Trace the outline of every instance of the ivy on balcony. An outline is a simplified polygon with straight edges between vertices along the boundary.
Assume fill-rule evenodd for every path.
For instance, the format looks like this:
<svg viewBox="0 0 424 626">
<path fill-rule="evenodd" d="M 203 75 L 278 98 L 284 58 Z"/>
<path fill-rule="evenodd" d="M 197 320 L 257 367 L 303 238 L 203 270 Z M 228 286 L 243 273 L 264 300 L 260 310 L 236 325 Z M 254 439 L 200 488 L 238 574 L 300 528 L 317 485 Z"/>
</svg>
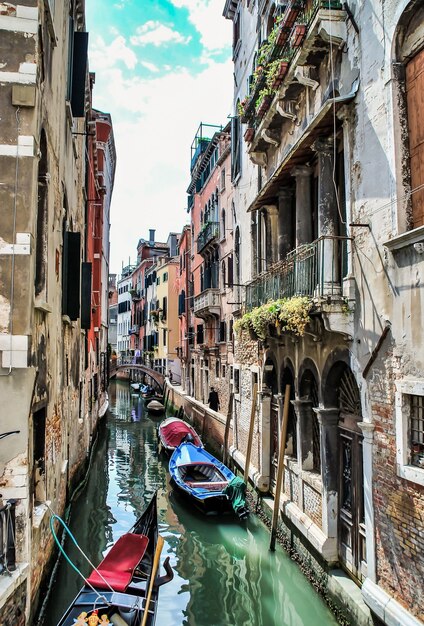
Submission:
<svg viewBox="0 0 424 626">
<path fill-rule="evenodd" d="M 310 314 L 313 304 L 311 298 L 304 296 L 294 296 L 296 297 L 272 300 L 244 314 L 241 319 L 236 321 L 234 328 L 237 333 L 244 331 L 248 331 L 253 338 L 264 339 L 268 336 L 278 333 L 285 332 L 292 332 L 298 336 L 303 336 L 307 325 L 311 321 Z"/>
</svg>

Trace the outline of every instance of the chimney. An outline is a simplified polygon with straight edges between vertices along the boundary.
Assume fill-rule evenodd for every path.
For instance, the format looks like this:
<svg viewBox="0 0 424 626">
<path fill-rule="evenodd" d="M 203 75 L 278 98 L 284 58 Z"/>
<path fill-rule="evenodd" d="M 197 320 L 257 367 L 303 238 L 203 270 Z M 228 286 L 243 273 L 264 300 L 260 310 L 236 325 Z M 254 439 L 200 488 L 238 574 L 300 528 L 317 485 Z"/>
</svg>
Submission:
<svg viewBox="0 0 424 626">
<path fill-rule="evenodd" d="M 149 242 L 152 246 L 154 244 L 155 240 L 155 229 L 149 229 Z"/>
</svg>

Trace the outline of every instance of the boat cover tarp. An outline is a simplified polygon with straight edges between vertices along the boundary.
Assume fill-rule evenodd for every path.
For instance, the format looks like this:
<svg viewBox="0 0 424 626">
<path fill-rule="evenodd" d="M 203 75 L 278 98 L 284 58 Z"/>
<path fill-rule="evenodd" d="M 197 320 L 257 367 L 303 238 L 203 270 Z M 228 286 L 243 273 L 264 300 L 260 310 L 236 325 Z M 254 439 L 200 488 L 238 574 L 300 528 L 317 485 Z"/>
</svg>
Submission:
<svg viewBox="0 0 424 626">
<path fill-rule="evenodd" d="M 243 514 L 246 509 L 246 485 L 244 481 L 239 477 L 234 477 L 223 490 L 223 492 L 228 498 L 231 502 L 233 508 L 236 514 L 239 515 Z"/>
<path fill-rule="evenodd" d="M 187 434 L 192 434 L 194 441 L 194 445 L 198 446 L 202 445 L 197 434 L 192 427 L 188 424 L 180 420 L 181 421 L 173 421 L 161 427 L 161 431 L 163 439 L 167 446 L 176 448 L 175 447 L 179 446 L 182 440 Z"/>
<path fill-rule="evenodd" d="M 103 589 L 110 589 L 103 579 L 104 578 L 115 591 L 120 592 L 124 592 L 131 581 L 134 570 L 144 556 L 148 542 L 148 538 L 143 535 L 131 533 L 127 533 L 118 539 L 106 556 L 97 568 L 103 577 L 95 570 L 91 574 L 88 580 L 93 587 Z"/>
</svg>

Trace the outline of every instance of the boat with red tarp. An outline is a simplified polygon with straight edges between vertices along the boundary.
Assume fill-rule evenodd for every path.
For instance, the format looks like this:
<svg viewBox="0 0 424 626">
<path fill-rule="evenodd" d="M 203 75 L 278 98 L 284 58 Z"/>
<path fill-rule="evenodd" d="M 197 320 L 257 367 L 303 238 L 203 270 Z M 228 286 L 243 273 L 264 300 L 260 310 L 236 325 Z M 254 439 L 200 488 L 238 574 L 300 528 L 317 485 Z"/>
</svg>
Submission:
<svg viewBox="0 0 424 626">
<path fill-rule="evenodd" d="M 197 447 L 204 447 L 200 437 L 194 428 L 187 422 L 177 417 L 169 417 L 161 422 L 158 427 L 158 434 L 161 446 L 166 453 L 170 454 L 184 441 L 190 441 Z"/>
<path fill-rule="evenodd" d="M 157 576 L 163 540 L 158 534 L 156 492 L 148 507 L 129 532 L 120 537 L 112 547 L 103 560 L 85 581 L 84 586 L 59 622 L 58 626 L 123 626 L 153 626 L 155 623 L 159 591 L 160 586 L 172 580 L 173 572 L 167 556 L 163 564 L 166 574 L 161 577 Z"/>
</svg>

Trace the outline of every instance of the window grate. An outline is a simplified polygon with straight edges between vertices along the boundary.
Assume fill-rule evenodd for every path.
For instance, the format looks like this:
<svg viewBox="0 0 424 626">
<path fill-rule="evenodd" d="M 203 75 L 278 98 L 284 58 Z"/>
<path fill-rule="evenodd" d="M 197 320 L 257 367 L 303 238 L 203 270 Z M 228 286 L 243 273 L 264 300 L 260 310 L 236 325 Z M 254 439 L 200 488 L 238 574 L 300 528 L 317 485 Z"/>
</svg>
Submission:
<svg viewBox="0 0 424 626">
<path fill-rule="evenodd" d="M 420 467 L 424 467 L 424 396 L 412 395 L 411 397 L 410 412 L 410 434 L 411 456 L 411 464 Z"/>
</svg>

